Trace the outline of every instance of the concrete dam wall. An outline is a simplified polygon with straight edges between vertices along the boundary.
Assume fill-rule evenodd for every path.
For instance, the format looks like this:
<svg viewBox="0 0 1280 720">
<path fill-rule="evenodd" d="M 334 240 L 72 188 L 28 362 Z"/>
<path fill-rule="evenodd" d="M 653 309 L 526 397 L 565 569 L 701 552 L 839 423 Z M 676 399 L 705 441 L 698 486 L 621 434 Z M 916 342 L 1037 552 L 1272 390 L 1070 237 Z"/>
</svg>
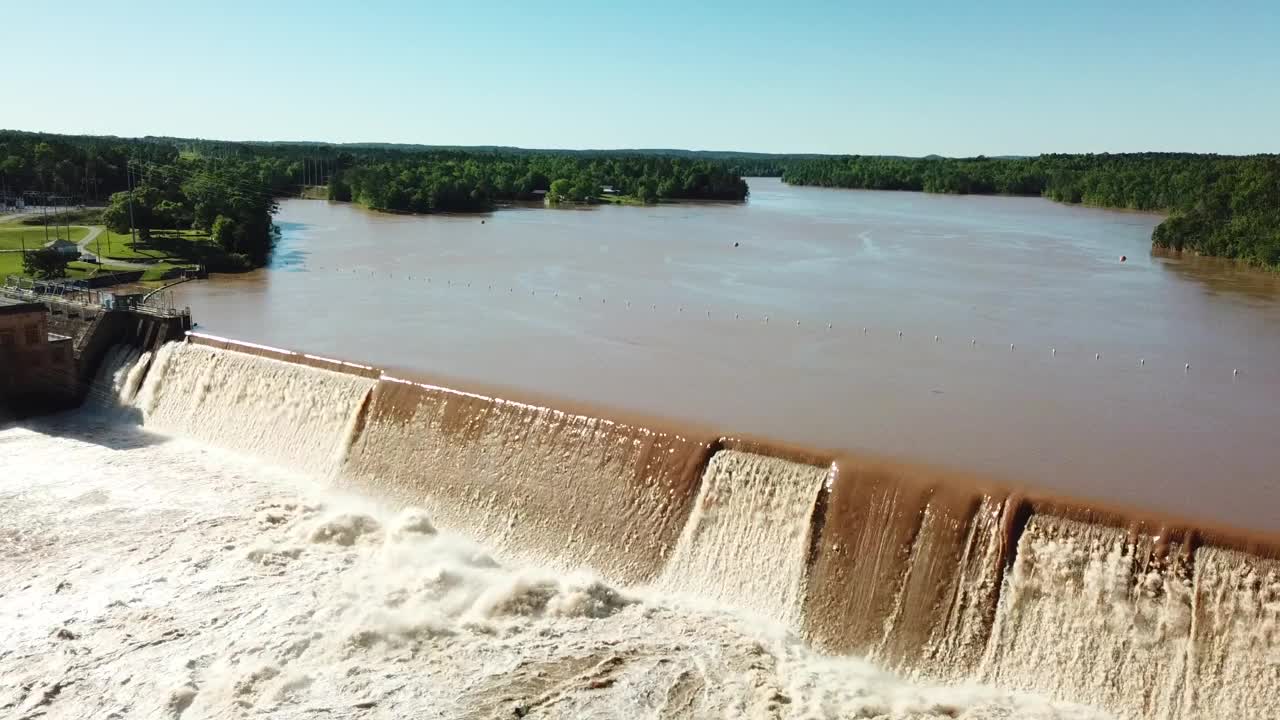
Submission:
<svg viewBox="0 0 1280 720">
<path fill-rule="evenodd" d="M 393 377 L 369 367 L 191 333 L 186 342 L 164 345 L 144 367 L 105 369 L 140 385 L 136 400 L 147 427 L 176 431 L 326 478 L 334 484 L 427 509 L 438 523 L 482 540 L 501 555 L 567 570 L 586 567 L 615 582 L 681 592 L 779 620 L 825 652 L 863 655 L 904 675 L 948 682 L 986 682 L 1104 708 L 1121 716 L 1147 718 L 1280 717 L 1280 539 L 1239 534 L 1077 502 L 1018 493 L 963 475 L 848 454 L 825 454 L 637 421 L 625 422 Z M 110 353 L 113 363 L 147 363 L 135 353 Z"/>
</svg>

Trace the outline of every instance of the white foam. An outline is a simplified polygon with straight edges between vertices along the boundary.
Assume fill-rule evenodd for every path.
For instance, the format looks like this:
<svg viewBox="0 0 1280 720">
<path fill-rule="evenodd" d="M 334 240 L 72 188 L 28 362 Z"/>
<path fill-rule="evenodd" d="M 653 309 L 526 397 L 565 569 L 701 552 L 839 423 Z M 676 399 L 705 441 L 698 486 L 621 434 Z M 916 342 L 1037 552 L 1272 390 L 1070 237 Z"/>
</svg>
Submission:
<svg viewBox="0 0 1280 720">
<path fill-rule="evenodd" d="M 133 438 L 120 427 L 73 415 L 0 431 L 6 472 L 0 473 L 0 529 L 9 541 L 0 558 L 0 578 L 10 579 L 0 597 L 0 706 L 16 717 L 40 715 L 51 720 L 106 716 L 195 718 L 351 716 L 538 717 L 769 718 L 860 717 L 872 711 L 896 718 L 1102 717 L 1070 707 L 984 688 L 940 688 L 905 682 L 854 658 L 825 658 L 808 650 L 781 626 L 731 612 L 692 610 L 667 595 L 628 591 L 592 576 L 498 565 L 482 547 L 441 530 L 420 510 L 398 511 L 356 498 L 335 496 L 287 471 L 185 439 Z"/>
</svg>

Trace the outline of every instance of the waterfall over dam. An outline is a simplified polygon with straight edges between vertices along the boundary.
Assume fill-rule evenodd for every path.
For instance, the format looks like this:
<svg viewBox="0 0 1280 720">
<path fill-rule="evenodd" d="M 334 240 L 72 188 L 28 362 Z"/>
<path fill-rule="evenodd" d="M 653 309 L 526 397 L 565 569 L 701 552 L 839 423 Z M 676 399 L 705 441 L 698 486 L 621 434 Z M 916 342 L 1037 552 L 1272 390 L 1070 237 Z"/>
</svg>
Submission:
<svg viewBox="0 0 1280 720">
<path fill-rule="evenodd" d="M 819 453 L 635 422 L 621 422 L 396 378 L 369 367 L 191 333 L 187 342 L 167 344 L 151 358 L 113 351 L 107 373 L 133 394 L 147 427 L 184 434 L 330 480 L 337 485 L 428 510 L 435 523 L 479 539 L 501 556 L 566 570 L 590 568 L 612 582 L 687 594 L 777 619 L 827 653 L 863 655 L 900 674 L 948 683 L 982 682 L 1100 707 L 1125 718 L 1280 717 L 1280 541 L 1016 492 L 957 474 L 864 457 Z"/>
</svg>

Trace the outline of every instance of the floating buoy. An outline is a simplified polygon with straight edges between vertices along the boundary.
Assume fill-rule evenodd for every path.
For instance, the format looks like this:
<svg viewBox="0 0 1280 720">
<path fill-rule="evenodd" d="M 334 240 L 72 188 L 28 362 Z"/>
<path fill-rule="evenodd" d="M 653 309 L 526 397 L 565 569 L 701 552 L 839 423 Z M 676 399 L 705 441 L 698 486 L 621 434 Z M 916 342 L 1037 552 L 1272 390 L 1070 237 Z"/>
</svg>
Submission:
<svg viewBox="0 0 1280 720">
<path fill-rule="evenodd" d="M 1100 353 L 1095 353 L 1095 360 L 1101 359 L 1100 358 Z"/>
<path fill-rule="evenodd" d="M 1185 372 L 1189 371 L 1190 367 L 1190 364 L 1188 363 L 1187 362 L 1184 366 L 1184 372 Z"/>
<path fill-rule="evenodd" d="M 897 334 L 900 339 L 903 335 L 903 333 L 900 329 Z"/>
<path fill-rule="evenodd" d="M 740 242 L 735 241 L 734 246 L 735 248 L 739 247 Z"/>
<path fill-rule="evenodd" d="M 1123 255 L 1122 254 L 1119 258 L 1119 262 L 1123 263 L 1127 261 L 1127 256 Z"/>
<path fill-rule="evenodd" d="M 832 327 L 832 323 L 828 322 L 830 323 L 827 323 L 827 329 L 831 329 Z"/>
<path fill-rule="evenodd" d="M 485 224 L 485 220 L 482 219 L 480 222 L 480 224 Z"/>
</svg>

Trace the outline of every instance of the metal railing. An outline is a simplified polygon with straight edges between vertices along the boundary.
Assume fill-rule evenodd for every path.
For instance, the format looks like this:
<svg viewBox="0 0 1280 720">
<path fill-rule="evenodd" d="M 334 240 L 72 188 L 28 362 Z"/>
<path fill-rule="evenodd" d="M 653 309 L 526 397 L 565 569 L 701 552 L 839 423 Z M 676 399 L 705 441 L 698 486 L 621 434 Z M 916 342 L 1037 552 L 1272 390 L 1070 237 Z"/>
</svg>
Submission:
<svg viewBox="0 0 1280 720">
<path fill-rule="evenodd" d="M 151 292 L 146 294 L 123 294 L 104 289 L 94 289 L 76 281 L 43 281 L 9 275 L 0 289 L 0 295 L 30 302 L 51 302 L 72 304 L 87 308 L 133 311 L 163 317 L 190 316 L 190 307 L 180 308 L 175 307 L 172 291 Z"/>
</svg>

